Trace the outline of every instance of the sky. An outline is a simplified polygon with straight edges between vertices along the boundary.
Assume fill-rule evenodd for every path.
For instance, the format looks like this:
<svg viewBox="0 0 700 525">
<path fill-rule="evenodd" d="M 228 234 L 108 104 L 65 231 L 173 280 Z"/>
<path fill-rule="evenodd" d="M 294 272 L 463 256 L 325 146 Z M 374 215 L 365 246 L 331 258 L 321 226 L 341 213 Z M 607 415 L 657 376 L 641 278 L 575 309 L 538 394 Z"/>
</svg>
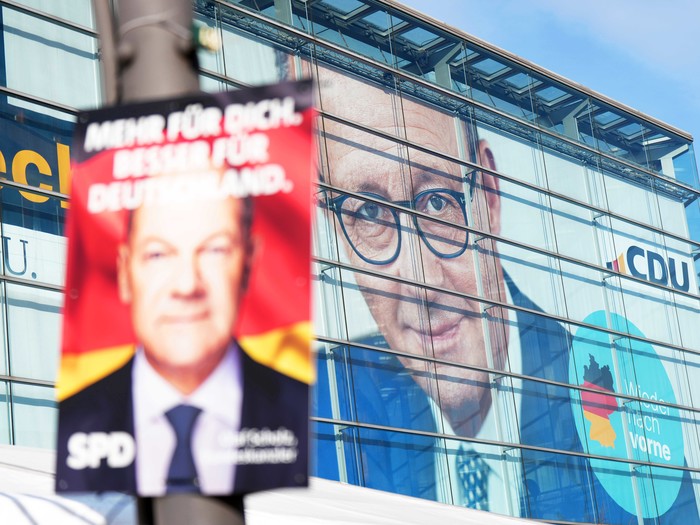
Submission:
<svg viewBox="0 0 700 525">
<path fill-rule="evenodd" d="M 696 159 L 700 156 L 700 0 L 398 0 L 403 4 L 499 47 L 617 101 L 691 134 L 695 141 L 694 147 Z"/>
</svg>

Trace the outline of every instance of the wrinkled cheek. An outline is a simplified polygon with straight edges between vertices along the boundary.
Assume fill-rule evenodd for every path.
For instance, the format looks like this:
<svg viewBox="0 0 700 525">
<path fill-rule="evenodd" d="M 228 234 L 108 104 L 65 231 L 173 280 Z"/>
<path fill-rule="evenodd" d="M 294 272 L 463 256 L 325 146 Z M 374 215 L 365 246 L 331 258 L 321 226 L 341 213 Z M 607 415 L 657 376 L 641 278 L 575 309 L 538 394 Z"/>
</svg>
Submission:
<svg viewBox="0 0 700 525">
<path fill-rule="evenodd" d="M 374 314 L 376 310 L 379 314 L 382 309 L 396 310 L 396 307 L 392 305 L 398 300 L 398 286 L 394 282 L 368 275 L 356 273 L 354 277 L 367 304 Z"/>
</svg>

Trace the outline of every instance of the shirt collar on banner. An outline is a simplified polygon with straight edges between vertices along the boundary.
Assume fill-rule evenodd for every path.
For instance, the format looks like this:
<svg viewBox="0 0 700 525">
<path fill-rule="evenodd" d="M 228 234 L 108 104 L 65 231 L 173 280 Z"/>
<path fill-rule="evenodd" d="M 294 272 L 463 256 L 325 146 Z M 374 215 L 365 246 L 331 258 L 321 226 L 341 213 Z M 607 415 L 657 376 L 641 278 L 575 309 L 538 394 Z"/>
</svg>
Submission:
<svg viewBox="0 0 700 525">
<path fill-rule="evenodd" d="M 233 342 L 222 361 L 207 379 L 190 396 L 184 396 L 156 372 L 146 358 L 142 348 L 138 348 L 135 356 L 133 370 L 134 399 L 138 401 L 134 409 L 136 425 L 141 421 L 154 421 L 162 418 L 164 413 L 179 404 L 187 404 L 195 406 L 219 420 L 229 428 L 238 428 L 240 414 L 230 406 L 240 406 L 242 395 L 241 349 Z M 228 400 L 222 404 L 222 399 Z"/>
</svg>

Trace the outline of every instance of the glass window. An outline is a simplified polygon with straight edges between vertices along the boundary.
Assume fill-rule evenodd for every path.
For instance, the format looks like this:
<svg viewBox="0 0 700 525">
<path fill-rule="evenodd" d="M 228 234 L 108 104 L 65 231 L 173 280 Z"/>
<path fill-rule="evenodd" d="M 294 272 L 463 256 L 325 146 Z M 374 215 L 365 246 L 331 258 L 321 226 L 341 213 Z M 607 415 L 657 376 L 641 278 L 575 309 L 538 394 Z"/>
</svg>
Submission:
<svg viewBox="0 0 700 525">
<path fill-rule="evenodd" d="M 492 258 L 492 265 L 501 265 L 510 282 L 509 289 L 511 293 L 522 294 L 527 301 L 550 314 L 563 316 L 567 314 L 565 296 L 569 279 L 579 280 L 578 276 L 585 271 L 582 267 L 560 261 L 548 256 L 506 243 L 498 242 L 498 254 Z M 573 272 L 572 276 L 566 271 Z"/>
<path fill-rule="evenodd" d="M 432 500 L 438 500 L 439 488 L 436 476 L 435 459 L 442 458 L 442 469 L 447 472 L 446 457 L 442 452 L 441 441 L 431 437 L 379 430 L 358 428 L 352 433 L 356 436 L 353 441 L 360 459 L 359 463 L 363 486 L 376 489 Z"/>
<path fill-rule="evenodd" d="M 4 85 L 21 92 L 77 108 L 88 109 L 98 107 L 100 100 L 100 86 L 96 38 L 7 8 L 1 8 L 4 27 L 4 71 L 0 71 Z"/>
<path fill-rule="evenodd" d="M 669 153 L 663 150 L 655 155 L 651 154 L 653 159 L 657 159 L 661 167 L 657 170 L 667 176 L 675 178 L 685 184 L 694 188 L 699 188 L 700 186 L 696 164 L 696 159 L 692 144 L 687 144 L 683 141 L 677 140 L 678 146 Z M 671 144 L 673 144 L 672 139 L 670 139 Z M 668 144 L 663 145 L 668 146 Z"/>
<path fill-rule="evenodd" d="M 220 52 L 211 55 L 201 66 L 212 70 L 247 85 L 257 85 L 277 82 L 290 76 L 291 59 L 290 55 L 270 43 L 238 29 L 228 21 L 232 14 L 231 10 L 219 5 L 222 20 L 221 25 L 222 47 Z"/>
<path fill-rule="evenodd" d="M 91 0 L 19 0 L 18 3 L 73 22 L 87 27 L 94 28 Z"/>
<path fill-rule="evenodd" d="M 41 386 L 11 383 L 14 444 L 27 447 L 54 448 L 56 440 L 57 406 L 53 388 Z"/>
<path fill-rule="evenodd" d="M 659 209 L 660 223 L 665 231 L 686 238 L 691 238 L 687 213 L 687 208 L 690 207 L 688 202 L 683 202 L 680 198 L 659 192 L 656 196 L 656 201 Z"/>
<path fill-rule="evenodd" d="M 65 211 L 63 207 L 66 202 L 24 190 L 18 191 L 5 188 L 2 192 L 2 213 L 3 223 L 0 227 L 1 239 L 0 251 L 2 255 L 1 267 L 5 275 L 53 285 L 63 285 L 65 277 L 65 261 L 66 239 L 63 235 Z M 32 198 L 40 201 L 46 198 L 46 202 L 31 202 Z"/>
<path fill-rule="evenodd" d="M 633 181 L 624 179 L 609 173 L 603 173 L 607 201 L 610 207 L 616 214 L 631 218 L 637 221 L 659 227 L 660 221 L 658 214 L 658 207 L 655 196 L 648 181 L 638 184 Z"/>
<path fill-rule="evenodd" d="M 579 158 L 561 153 L 551 148 L 546 147 L 543 154 L 548 188 L 552 191 L 568 196 L 583 202 L 590 202 L 586 183 L 587 173 L 585 163 Z"/>
<path fill-rule="evenodd" d="M 55 382 L 59 355 L 59 345 L 61 314 L 63 295 L 54 291 L 7 283 L 6 285 L 7 315 L 9 331 L 10 372 L 18 376 Z"/>
<path fill-rule="evenodd" d="M 595 499 L 592 476 L 588 462 L 585 458 L 575 456 L 535 450 L 521 449 L 524 484 L 522 499 L 524 516 L 535 519 L 568 521 L 593 523 L 598 521 L 595 516 Z"/>
<path fill-rule="evenodd" d="M 11 443 L 12 427 L 10 413 L 10 403 L 8 382 L 0 381 L 0 444 L 6 445 Z"/>
<path fill-rule="evenodd" d="M 369 77 L 385 79 L 382 83 L 373 84 L 324 65 L 318 64 L 314 72 L 320 91 L 320 108 L 324 111 L 362 125 L 375 128 L 386 133 L 404 137 L 403 112 L 401 105 L 401 98 L 395 87 L 393 77 L 378 71 L 371 72 Z M 381 151 L 379 139 L 372 139 L 358 131 L 345 128 L 329 119 L 324 119 L 322 128 L 327 140 L 336 140 L 341 137 L 345 139 L 345 145 L 352 147 L 359 147 L 346 139 L 353 138 L 357 142 L 359 137 L 363 137 L 362 144 L 375 144 L 375 148 Z M 398 146 L 393 146 L 395 151 Z"/>
<path fill-rule="evenodd" d="M 0 375 L 9 375 L 9 358 L 7 346 L 7 329 L 8 325 L 7 312 L 7 304 L 5 298 L 5 282 L 0 283 L 0 323 L 2 323 L 0 330 Z"/>
<path fill-rule="evenodd" d="M 561 254 L 593 264 L 600 264 L 596 246 L 597 242 L 593 219 L 595 213 L 579 206 L 559 199 L 551 198 L 550 203 L 552 207 L 552 220 L 554 224 L 554 246 L 553 250 Z"/>
<path fill-rule="evenodd" d="M 342 452 L 339 452 L 339 444 L 336 431 L 336 426 L 325 423 L 312 422 L 310 430 L 312 455 L 310 455 L 311 459 L 310 472 L 312 476 L 333 480 L 347 482 L 347 476 L 341 477 L 341 471 L 346 472 L 345 464 L 339 465 L 339 456 L 342 456 Z"/>
<path fill-rule="evenodd" d="M 44 108 L 37 110 L 17 107 L 5 97 L 0 96 L 0 186 L 2 190 L 2 222 L 31 228 L 49 233 L 63 233 L 63 217 L 69 203 L 34 192 L 19 189 L 2 184 L 2 178 L 16 183 L 65 194 L 70 191 L 70 145 L 72 141 L 73 116 L 63 113 L 56 116 L 43 114 Z"/>
<path fill-rule="evenodd" d="M 234 87 L 227 83 L 217 78 L 203 74 L 199 74 L 199 81 L 200 89 L 207 92 L 211 93 L 215 93 L 235 89 Z"/>
<path fill-rule="evenodd" d="M 527 72 L 518 66 L 481 48 L 467 45 L 467 51 L 461 58 L 465 64 L 466 74 L 470 97 L 477 101 L 507 113 L 517 118 L 529 121 L 535 121 L 536 117 L 531 96 L 531 90 L 536 84 Z"/>
<path fill-rule="evenodd" d="M 523 487 L 522 468 L 519 450 L 502 447 L 454 440 L 445 440 L 444 445 L 448 470 L 442 477 L 438 471 L 437 489 L 448 493 L 450 497 L 442 499 L 455 505 L 483 510 L 503 515 L 520 516 L 521 510 L 521 494 Z"/>
<path fill-rule="evenodd" d="M 496 170 L 510 177 L 546 188 L 546 178 L 543 154 L 538 145 L 533 144 L 529 136 L 530 130 L 522 126 L 515 125 L 506 132 L 491 124 L 499 123 L 494 116 L 481 110 L 476 111 L 478 138 L 487 143 L 482 145 L 482 151 L 487 144 L 491 154 L 491 160 Z M 480 158 L 481 163 L 487 162 L 487 158 Z M 503 125 L 502 118 L 499 125 Z"/>
</svg>

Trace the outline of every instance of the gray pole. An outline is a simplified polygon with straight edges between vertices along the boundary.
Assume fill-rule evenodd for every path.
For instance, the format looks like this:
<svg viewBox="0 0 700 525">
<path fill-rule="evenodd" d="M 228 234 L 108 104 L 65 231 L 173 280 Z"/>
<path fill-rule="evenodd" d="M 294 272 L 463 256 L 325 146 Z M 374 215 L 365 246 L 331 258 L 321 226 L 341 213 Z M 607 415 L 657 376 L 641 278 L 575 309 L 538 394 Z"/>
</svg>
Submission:
<svg viewBox="0 0 700 525">
<path fill-rule="evenodd" d="M 199 92 L 199 85 L 196 64 L 196 50 L 192 35 L 193 11 L 191 0 L 118 0 L 117 56 L 120 63 L 118 86 L 122 102 L 132 102 L 179 96 Z"/>
<path fill-rule="evenodd" d="M 196 59 L 196 46 L 192 34 L 193 10 L 191 0 L 94 0 L 103 66 L 104 96 L 106 104 L 145 101 L 179 96 L 199 92 L 199 86 Z M 138 520 L 141 525 L 244 525 L 243 497 L 208 497 L 195 494 L 186 494 L 151 498 L 138 498 Z M 113 3 L 117 5 L 117 22 L 112 21 Z"/>
</svg>

